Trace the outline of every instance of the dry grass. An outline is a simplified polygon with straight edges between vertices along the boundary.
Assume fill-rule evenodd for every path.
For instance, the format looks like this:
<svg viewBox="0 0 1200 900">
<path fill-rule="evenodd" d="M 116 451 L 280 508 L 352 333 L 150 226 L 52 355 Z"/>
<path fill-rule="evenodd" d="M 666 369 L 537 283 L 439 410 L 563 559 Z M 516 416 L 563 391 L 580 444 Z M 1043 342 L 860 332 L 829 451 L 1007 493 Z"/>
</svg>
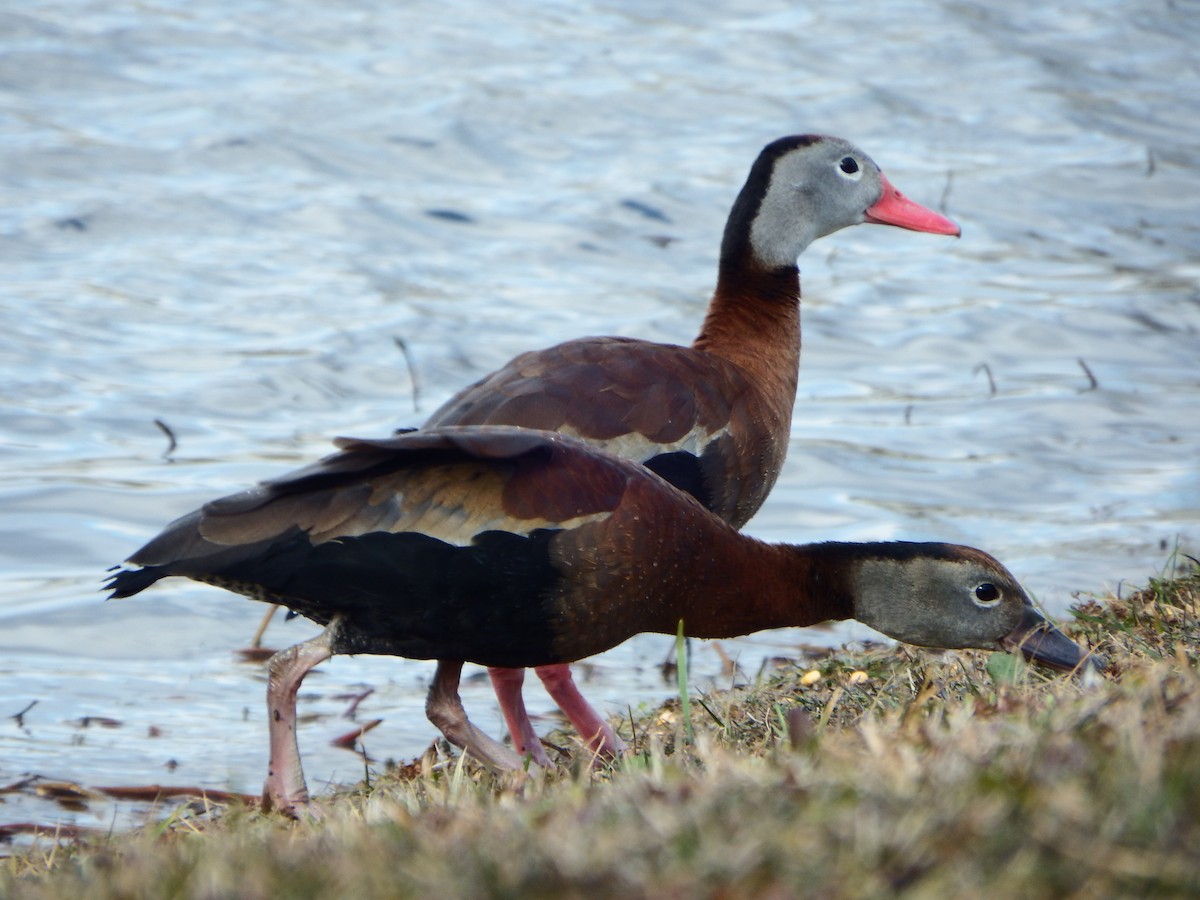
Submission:
<svg viewBox="0 0 1200 900">
<path fill-rule="evenodd" d="M 691 700 L 694 739 L 688 742 L 677 702 L 636 724 L 637 753 L 612 770 L 593 772 L 587 765 L 520 784 L 502 783 L 457 762 L 419 765 L 384 778 L 370 790 L 331 798 L 321 823 L 286 823 L 243 808 L 195 821 L 182 815 L 152 830 L 84 845 L 43 843 L 0 864 L 0 897 L 33 897 L 613 897 L 974 896 L 1182 896 L 1200 893 L 1200 570 L 1192 569 L 1129 597 L 1086 601 L 1070 631 L 1095 645 L 1111 662 L 1110 673 L 1093 686 L 1022 667 L 1009 657 L 886 649 L 830 656 L 812 670 L 784 672 L 767 684 Z"/>
</svg>

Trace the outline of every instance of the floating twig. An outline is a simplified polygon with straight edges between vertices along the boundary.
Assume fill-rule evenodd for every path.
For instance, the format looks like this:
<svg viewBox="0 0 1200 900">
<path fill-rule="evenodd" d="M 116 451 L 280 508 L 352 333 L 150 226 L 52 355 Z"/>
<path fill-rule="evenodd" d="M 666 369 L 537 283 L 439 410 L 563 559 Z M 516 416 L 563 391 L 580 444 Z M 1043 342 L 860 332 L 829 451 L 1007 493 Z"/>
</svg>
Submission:
<svg viewBox="0 0 1200 900">
<path fill-rule="evenodd" d="M 990 367 L 988 363 L 984 362 L 977 365 L 973 371 L 973 374 L 977 374 L 981 371 L 985 372 L 987 376 L 990 388 L 990 396 L 995 396 L 997 392 L 996 384 Z"/>
<path fill-rule="evenodd" d="M 242 662 L 255 664 L 259 663 L 263 663 L 270 659 L 277 652 L 274 648 L 266 647 L 247 647 L 236 650 L 235 652 Z"/>
<path fill-rule="evenodd" d="M 365 733 L 378 726 L 384 720 L 380 719 L 374 719 L 353 730 L 331 740 L 331 744 L 336 747 L 362 753 L 365 757 L 365 750 L 360 750 L 356 745 Z"/>
<path fill-rule="evenodd" d="M 643 235 L 644 239 L 651 243 L 655 246 L 661 248 L 667 248 L 669 245 L 681 239 L 667 235 Z"/>
<path fill-rule="evenodd" d="M 1083 390 L 1088 391 L 1098 389 L 1098 381 L 1086 363 L 1083 358 L 1077 358 L 1077 362 L 1083 370 L 1089 381 L 1089 387 Z"/>
<path fill-rule="evenodd" d="M 123 727 L 124 723 L 120 720 L 109 716 L 91 715 L 79 717 L 76 721 L 77 727 L 86 728 L 96 726 L 113 729 Z"/>
<path fill-rule="evenodd" d="M 647 203 L 633 199 L 624 199 L 620 205 L 624 208 L 630 210 L 639 214 L 648 219 L 659 222 L 668 224 L 672 223 L 670 217 L 657 208 Z"/>
<path fill-rule="evenodd" d="M 952 170 L 948 170 L 946 174 L 946 181 L 939 203 L 939 209 L 944 215 L 947 211 L 948 201 L 953 185 L 954 174 Z"/>
<path fill-rule="evenodd" d="M 0 786 L 0 794 L 23 792 L 27 788 L 41 780 L 41 777 L 37 775 L 27 775 L 19 780 L 6 785 Z"/>
<path fill-rule="evenodd" d="M 35 699 L 29 702 L 26 707 L 16 713 L 11 715 L 10 718 L 14 719 L 18 727 L 24 728 L 24 723 L 23 719 L 25 714 L 29 712 L 39 701 Z"/>
<path fill-rule="evenodd" d="M 368 697 L 375 692 L 375 687 L 368 687 L 364 690 L 355 694 L 345 694 L 337 695 L 332 699 L 341 700 L 350 700 L 351 702 L 347 709 L 343 712 L 342 717 L 346 719 L 353 720 L 360 704 Z"/>
<path fill-rule="evenodd" d="M 69 809 L 76 810 L 83 810 L 87 808 L 87 802 L 95 797 L 91 791 L 81 785 L 71 782 L 41 781 L 34 785 L 34 795 L 40 798 L 53 801 Z"/>
<path fill-rule="evenodd" d="M 252 639 L 251 648 L 257 650 L 261 648 L 263 637 L 268 626 L 275 614 L 279 608 L 279 604 L 272 604 L 266 612 Z"/>
<path fill-rule="evenodd" d="M 168 447 L 161 456 L 171 462 L 171 458 L 178 445 L 176 437 L 172 429 L 161 419 L 155 418 L 153 422 L 166 436 L 168 440 Z"/>
<path fill-rule="evenodd" d="M 406 342 L 400 336 L 394 336 L 393 339 L 404 358 L 406 363 L 410 378 L 411 390 L 414 412 L 419 412 L 419 400 L 420 386 L 417 371 L 408 347 Z"/>
</svg>

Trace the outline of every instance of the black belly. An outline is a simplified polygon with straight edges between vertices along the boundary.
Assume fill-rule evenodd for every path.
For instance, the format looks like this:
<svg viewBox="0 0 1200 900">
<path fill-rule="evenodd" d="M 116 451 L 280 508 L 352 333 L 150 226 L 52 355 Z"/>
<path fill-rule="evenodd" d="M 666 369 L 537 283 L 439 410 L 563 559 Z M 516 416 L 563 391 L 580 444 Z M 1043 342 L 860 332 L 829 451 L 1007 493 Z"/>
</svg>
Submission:
<svg viewBox="0 0 1200 900">
<path fill-rule="evenodd" d="M 313 545 L 300 533 L 252 558 L 240 560 L 210 574 L 226 581 L 262 587 L 263 592 L 307 618 L 326 625 L 336 614 L 344 617 L 334 652 L 394 655 L 419 659 L 455 659 L 496 666 L 523 667 L 560 662 L 553 650 L 557 587 L 563 577 L 550 560 L 549 545 L 555 530 L 537 530 L 527 537 L 500 531 L 483 532 L 471 546 L 460 547 L 417 533 L 372 533 Z"/>
</svg>

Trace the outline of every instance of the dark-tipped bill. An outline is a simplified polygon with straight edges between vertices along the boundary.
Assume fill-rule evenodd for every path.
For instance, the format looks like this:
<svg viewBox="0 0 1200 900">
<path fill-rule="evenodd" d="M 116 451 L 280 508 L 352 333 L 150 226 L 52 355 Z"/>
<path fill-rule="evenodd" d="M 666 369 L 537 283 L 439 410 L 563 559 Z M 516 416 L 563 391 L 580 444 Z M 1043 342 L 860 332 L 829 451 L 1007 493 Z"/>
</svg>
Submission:
<svg viewBox="0 0 1200 900">
<path fill-rule="evenodd" d="M 1026 606 L 1021 620 L 1017 627 L 999 643 L 1007 649 L 1018 650 L 1030 661 L 1069 671 L 1077 669 L 1086 662 L 1093 666 L 1100 666 L 1099 662 L 1067 637 L 1031 606 Z"/>
<path fill-rule="evenodd" d="M 897 191 L 884 175 L 880 173 L 883 186 L 883 193 L 879 201 L 866 210 L 866 222 L 891 225 L 915 231 L 956 236 L 961 235 L 961 229 L 956 223 L 937 213 L 908 199 Z"/>
</svg>

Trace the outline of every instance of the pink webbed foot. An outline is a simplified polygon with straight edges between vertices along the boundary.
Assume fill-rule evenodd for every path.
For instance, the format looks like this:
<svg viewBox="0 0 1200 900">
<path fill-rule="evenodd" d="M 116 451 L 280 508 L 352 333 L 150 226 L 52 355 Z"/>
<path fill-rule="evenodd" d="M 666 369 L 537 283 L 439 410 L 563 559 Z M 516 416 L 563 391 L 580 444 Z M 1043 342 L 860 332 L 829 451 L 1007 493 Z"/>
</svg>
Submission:
<svg viewBox="0 0 1200 900">
<path fill-rule="evenodd" d="M 427 717 L 439 729 L 449 742 L 470 754 L 480 762 L 497 771 L 520 771 L 526 768 L 526 759 L 487 735 L 470 722 L 459 696 L 459 689 L 462 661 L 439 660 L 435 674 L 426 702 Z"/>
<path fill-rule="evenodd" d="M 299 687 L 307 673 L 317 665 L 331 657 L 333 640 L 340 622 L 336 618 L 319 636 L 276 653 L 268 662 L 268 686 L 267 693 L 270 757 L 268 773 L 263 792 L 263 807 L 297 819 L 302 815 L 317 816 L 304 779 L 296 732 L 296 700 Z"/>
<path fill-rule="evenodd" d="M 607 722 L 598 714 L 577 689 L 568 664 L 537 667 L 535 670 L 549 694 L 571 723 L 590 750 L 599 757 L 612 758 L 627 752 L 628 747 Z"/>
<path fill-rule="evenodd" d="M 523 699 L 522 690 L 524 679 L 524 669 L 489 667 L 488 672 L 517 754 L 529 757 L 534 763 L 545 768 L 550 768 L 551 764 L 529 718 Z"/>
</svg>

